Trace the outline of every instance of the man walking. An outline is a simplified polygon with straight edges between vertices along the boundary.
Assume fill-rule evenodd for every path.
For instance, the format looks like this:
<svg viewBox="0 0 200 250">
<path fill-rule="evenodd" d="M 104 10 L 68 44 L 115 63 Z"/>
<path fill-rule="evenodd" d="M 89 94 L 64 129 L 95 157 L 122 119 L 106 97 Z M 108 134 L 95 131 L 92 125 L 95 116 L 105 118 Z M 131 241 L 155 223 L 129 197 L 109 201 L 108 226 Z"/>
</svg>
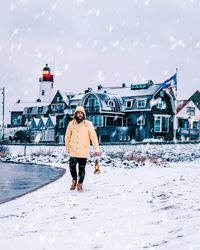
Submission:
<svg viewBox="0 0 200 250">
<path fill-rule="evenodd" d="M 69 161 L 69 165 L 70 171 L 72 178 L 72 182 L 70 190 L 74 190 L 77 188 L 78 191 L 83 191 L 82 185 L 84 180 L 85 174 L 85 168 L 87 159 L 90 155 L 90 141 L 92 142 L 94 149 L 94 156 L 100 156 L 100 152 L 98 140 L 95 130 L 92 123 L 90 121 L 86 120 L 86 116 L 85 112 L 84 107 L 78 106 L 75 111 L 74 115 L 73 120 L 69 122 L 66 132 L 65 137 L 65 144 L 66 150 L 70 157 Z M 78 163 L 78 177 L 76 167 Z"/>
</svg>

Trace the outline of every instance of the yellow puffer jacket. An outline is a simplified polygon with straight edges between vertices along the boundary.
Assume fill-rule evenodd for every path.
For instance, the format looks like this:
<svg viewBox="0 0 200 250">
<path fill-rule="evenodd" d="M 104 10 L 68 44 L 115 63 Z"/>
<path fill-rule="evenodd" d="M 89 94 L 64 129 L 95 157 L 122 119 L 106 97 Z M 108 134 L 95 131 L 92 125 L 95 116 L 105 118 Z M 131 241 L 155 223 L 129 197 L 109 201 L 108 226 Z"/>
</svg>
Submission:
<svg viewBox="0 0 200 250">
<path fill-rule="evenodd" d="M 99 145 L 97 136 L 94 128 L 92 123 L 89 121 L 85 119 L 82 122 L 78 123 L 74 117 L 72 121 L 70 121 L 67 127 L 66 133 L 65 136 L 65 144 L 66 150 L 71 157 L 86 158 L 90 157 L 90 139 L 92 143 L 94 148 L 94 152 L 99 152 Z M 85 107 L 79 106 L 78 106 L 74 114 L 74 116 L 77 111 L 80 111 L 84 113 L 86 119 L 86 116 L 84 108 Z"/>
</svg>

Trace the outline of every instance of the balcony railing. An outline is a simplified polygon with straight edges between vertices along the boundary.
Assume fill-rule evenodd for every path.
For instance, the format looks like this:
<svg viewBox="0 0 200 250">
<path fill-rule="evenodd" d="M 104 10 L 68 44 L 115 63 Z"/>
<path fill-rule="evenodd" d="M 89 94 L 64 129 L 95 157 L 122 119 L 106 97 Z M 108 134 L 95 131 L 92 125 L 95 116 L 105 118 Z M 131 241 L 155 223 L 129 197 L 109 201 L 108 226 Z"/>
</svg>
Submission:
<svg viewBox="0 0 200 250">
<path fill-rule="evenodd" d="M 190 140 L 196 140 L 200 139 L 200 129 L 196 129 L 192 128 L 194 129 L 184 128 L 179 128 L 176 130 L 176 134 L 178 138 L 184 137 Z"/>
</svg>

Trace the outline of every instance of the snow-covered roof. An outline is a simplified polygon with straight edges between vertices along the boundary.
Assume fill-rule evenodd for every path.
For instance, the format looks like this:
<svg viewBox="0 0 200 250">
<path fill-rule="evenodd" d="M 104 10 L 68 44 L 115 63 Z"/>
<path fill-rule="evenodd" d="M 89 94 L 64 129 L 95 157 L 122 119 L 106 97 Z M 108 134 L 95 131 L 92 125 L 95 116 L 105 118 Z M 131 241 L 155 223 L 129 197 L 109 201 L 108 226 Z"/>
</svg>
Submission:
<svg viewBox="0 0 200 250">
<path fill-rule="evenodd" d="M 157 91 L 158 91 L 161 86 L 161 84 L 153 84 L 155 85 L 150 85 L 148 88 L 144 89 L 133 89 L 132 91 L 130 86 L 128 87 L 110 88 L 103 88 L 102 86 L 101 90 L 98 90 L 98 92 L 103 93 L 109 93 L 116 94 L 122 97 L 128 97 L 135 96 L 133 97 L 148 96 L 152 95 Z"/>
<path fill-rule="evenodd" d="M 83 93 L 82 93 L 75 95 L 71 100 L 71 101 L 80 100 L 82 99 L 85 94 Z"/>
<path fill-rule="evenodd" d="M 10 136 L 14 136 L 14 134 L 18 131 L 25 130 L 28 128 L 24 127 L 14 127 L 12 128 L 5 128 L 4 130 L 4 134 L 5 138 L 8 138 Z"/>
<path fill-rule="evenodd" d="M 77 94 L 69 92 L 59 91 L 61 95 L 63 98 L 63 99 L 68 106 L 70 103 L 71 98 L 72 98 Z"/>
<path fill-rule="evenodd" d="M 10 112 L 21 112 L 19 111 L 23 112 L 24 110 L 24 108 L 35 107 L 42 107 L 47 106 L 51 103 L 49 102 L 18 102 L 20 103 L 15 103 L 11 108 Z"/>
<path fill-rule="evenodd" d="M 90 95 L 94 95 L 98 98 L 100 106 L 101 106 L 101 111 L 112 112 L 121 112 L 122 100 L 122 99 L 119 95 L 108 93 L 103 93 L 90 91 L 85 94 L 82 100 L 81 105 L 84 105 L 85 101 Z M 114 102 L 114 106 L 113 107 L 109 105 L 109 101 L 113 101 Z"/>
<path fill-rule="evenodd" d="M 146 81 L 138 82 L 132 82 L 131 85 L 137 85 L 146 84 L 152 81 L 150 80 L 144 80 Z"/>
</svg>

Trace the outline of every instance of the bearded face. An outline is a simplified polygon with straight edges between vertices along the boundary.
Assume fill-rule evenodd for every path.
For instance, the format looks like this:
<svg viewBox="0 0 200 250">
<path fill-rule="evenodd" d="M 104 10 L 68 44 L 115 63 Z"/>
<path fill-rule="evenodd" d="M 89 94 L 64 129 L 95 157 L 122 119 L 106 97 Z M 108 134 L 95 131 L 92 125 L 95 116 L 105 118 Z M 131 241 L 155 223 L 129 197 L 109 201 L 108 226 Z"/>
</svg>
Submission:
<svg viewBox="0 0 200 250">
<path fill-rule="evenodd" d="M 77 111 L 75 115 L 75 120 L 76 118 L 77 122 L 81 122 L 84 118 L 84 113 L 80 111 Z"/>
</svg>

